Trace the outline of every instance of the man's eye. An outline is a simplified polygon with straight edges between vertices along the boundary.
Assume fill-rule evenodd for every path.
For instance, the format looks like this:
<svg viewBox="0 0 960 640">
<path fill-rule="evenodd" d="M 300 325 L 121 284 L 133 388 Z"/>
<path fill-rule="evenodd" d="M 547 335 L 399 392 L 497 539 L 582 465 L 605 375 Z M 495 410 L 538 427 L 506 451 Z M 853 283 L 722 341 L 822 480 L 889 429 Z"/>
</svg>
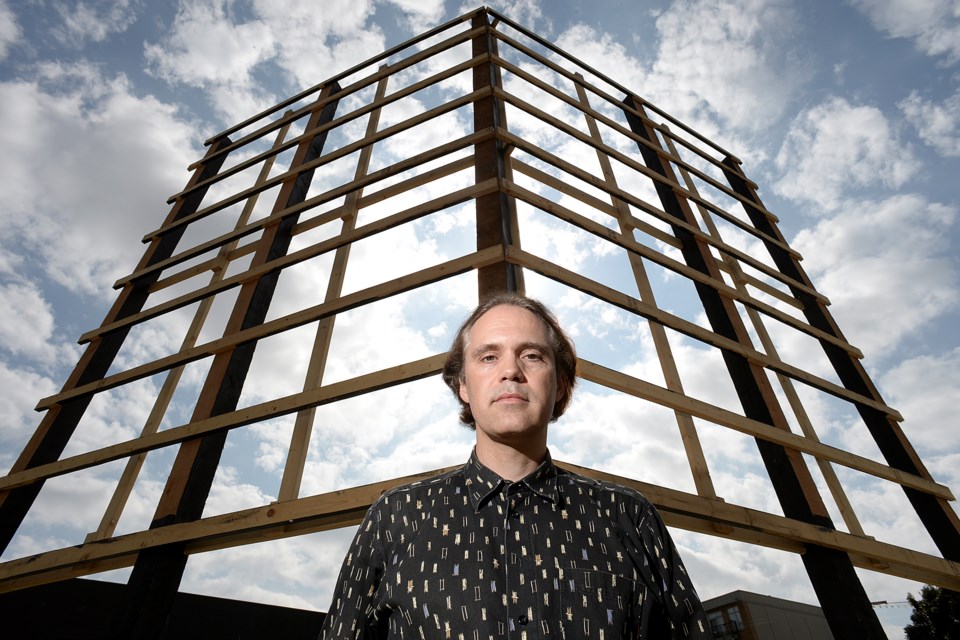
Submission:
<svg viewBox="0 0 960 640">
<path fill-rule="evenodd" d="M 529 360 L 541 361 L 543 358 L 541 354 L 533 352 L 534 353 L 527 353 L 524 357 Z"/>
<path fill-rule="evenodd" d="M 483 362 L 493 362 L 497 359 L 496 358 L 495 356 L 491 354 L 487 354 L 480 357 L 480 361 Z"/>
</svg>

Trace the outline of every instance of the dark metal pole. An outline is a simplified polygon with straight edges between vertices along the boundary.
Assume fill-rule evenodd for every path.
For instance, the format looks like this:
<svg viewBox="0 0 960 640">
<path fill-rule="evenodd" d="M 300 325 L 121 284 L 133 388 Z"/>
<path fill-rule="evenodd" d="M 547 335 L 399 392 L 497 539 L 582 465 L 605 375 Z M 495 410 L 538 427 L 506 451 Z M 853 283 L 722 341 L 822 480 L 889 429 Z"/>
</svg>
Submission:
<svg viewBox="0 0 960 640">
<path fill-rule="evenodd" d="M 886 636 L 847 554 L 825 547 L 807 544 L 802 559 L 834 637 L 885 640 Z M 798 452 L 757 438 L 757 446 L 786 517 L 834 530 L 833 525 L 806 465 Z M 779 406 L 773 389 L 762 367 L 739 354 L 723 351 L 722 355 L 747 417 L 788 431 L 789 427 Z M 713 332 L 745 345 L 751 344 L 749 335 L 732 300 L 722 295 L 712 287 L 697 281 L 695 285 Z M 722 275 L 707 245 L 684 228 L 674 225 L 674 235 L 682 242 L 681 252 L 689 266 L 722 282 Z M 678 195 L 673 186 L 656 181 L 656 190 L 667 214 L 691 225 L 697 225 L 687 201 Z M 649 142 L 659 146 L 654 130 L 646 119 L 637 116 L 635 112 L 643 113 L 642 106 L 630 96 L 626 96 L 624 112 L 632 131 Z M 637 143 L 646 166 L 679 187 L 671 166 L 653 148 Z"/>
<path fill-rule="evenodd" d="M 187 560 L 184 542 L 147 549 L 139 555 L 127 585 L 126 602 L 112 630 L 115 638 L 160 639 L 178 589 Z M 194 521 L 200 518 L 215 475 L 227 434 L 226 430 L 182 443 L 150 528 Z M 252 341 L 215 356 L 191 419 L 197 420 L 235 410 L 257 343 Z M 224 332 L 228 335 L 263 323 L 279 277 L 280 271 L 274 271 L 242 286 Z M 299 214 L 293 214 L 264 229 L 250 268 L 267 263 L 286 254 Z M 283 183 L 274 208 L 273 214 L 304 201 L 313 176 L 312 168 Z M 320 157 L 326 138 L 326 131 L 300 142 L 290 168 L 295 168 Z M 334 100 L 313 112 L 306 127 L 309 131 L 333 120 L 338 101 Z M 318 98 L 318 104 L 341 89 L 335 82 L 323 90 Z"/>
<path fill-rule="evenodd" d="M 931 476 L 896 421 L 884 413 L 872 407 L 856 404 L 859 413 L 889 465 L 893 468 L 931 480 Z M 954 510 L 945 500 L 911 488 L 902 487 L 909 500 L 943 556 L 954 561 L 960 560 L 960 520 Z M 846 388 L 878 402 L 884 402 L 860 361 L 844 349 L 825 341 L 820 341 L 825 353 Z M 726 178 L 734 191 L 747 200 L 743 206 L 753 225 L 768 236 L 780 241 L 784 240 L 778 226 L 758 209 L 762 204 L 755 190 L 751 187 L 735 159 L 728 157 L 723 161 Z M 793 296 L 802 303 L 805 316 L 810 325 L 842 340 L 843 335 L 826 306 L 813 296 L 797 288 L 792 288 Z M 767 240 L 763 240 L 778 269 L 785 275 L 812 288 L 812 284 L 799 262 L 780 247 Z"/>
<path fill-rule="evenodd" d="M 11 469 L 10 474 L 58 460 L 73 434 L 93 396 L 88 394 L 64 402 L 49 409 L 32 437 Z M 108 371 L 128 334 L 130 326 L 97 337 L 89 344 L 61 390 L 67 391 L 101 379 Z M 43 487 L 44 481 L 40 480 L 31 484 L 0 493 L 0 551 L 5 550 Z M 126 284 L 106 316 L 101 327 L 135 314 L 142 310 L 149 294 L 149 288 L 159 279 L 160 271 L 155 271 Z M 185 230 L 184 225 L 150 241 L 135 271 L 143 269 L 169 258 L 173 253 Z M 228 155 L 218 151 L 231 143 L 227 137 L 210 147 L 189 181 L 187 189 L 216 175 Z M 164 224 L 169 224 L 197 211 L 208 189 L 205 185 L 173 204 Z"/>
</svg>

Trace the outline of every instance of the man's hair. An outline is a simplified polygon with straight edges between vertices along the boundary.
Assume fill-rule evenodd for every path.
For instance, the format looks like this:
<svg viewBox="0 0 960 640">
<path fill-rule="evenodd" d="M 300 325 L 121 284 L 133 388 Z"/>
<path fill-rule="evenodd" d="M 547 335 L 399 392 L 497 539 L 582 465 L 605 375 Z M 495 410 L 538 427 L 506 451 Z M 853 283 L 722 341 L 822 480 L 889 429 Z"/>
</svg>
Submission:
<svg viewBox="0 0 960 640">
<path fill-rule="evenodd" d="M 476 423 L 469 404 L 463 401 L 459 394 L 460 387 L 464 380 L 465 370 L 465 350 L 468 334 L 480 317 L 495 307 L 505 305 L 524 309 L 534 314 L 547 328 L 550 345 L 553 349 L 558 389 L 564 393 L 555 403 L 551 418 L 551 422 L 559 418 L 565 411 L 570 401 L 576 381 L 576 368 L 577 358 L 573 342 L 562 329 L 553 313 L 541 302 L 516 293 L 505 292 L 488 297 L 470 314 L 460 327 L 452 344 L 443 367 L 442 376 L 445 383 L 450 387 L 461 406 L 459 419 L 465 424 L 475 429 Z"/>
</svg>

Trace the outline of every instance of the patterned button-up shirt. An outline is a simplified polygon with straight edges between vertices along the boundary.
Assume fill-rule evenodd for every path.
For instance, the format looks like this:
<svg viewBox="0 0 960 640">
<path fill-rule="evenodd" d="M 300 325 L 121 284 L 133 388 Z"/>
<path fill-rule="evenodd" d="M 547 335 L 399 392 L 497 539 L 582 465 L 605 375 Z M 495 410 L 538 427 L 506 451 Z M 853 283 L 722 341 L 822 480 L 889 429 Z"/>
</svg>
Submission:
<svg viewBox="0 0 960 640">
<path fill-rule="evenodd" d="M 379 638 L 487 640 L 497 638 L 595 638 L 599 640 L 713 638 L 704 611 L 667 531 L 652 504 L 636 491 L 558 469 L 549 457 L 532 473 L 518 482 L 505 481 L 478 461 L 474 452 L 464 468 L 389 491 L 370 508 L 346 556 L 320 637 L 326 640 Z"/>
</svg>

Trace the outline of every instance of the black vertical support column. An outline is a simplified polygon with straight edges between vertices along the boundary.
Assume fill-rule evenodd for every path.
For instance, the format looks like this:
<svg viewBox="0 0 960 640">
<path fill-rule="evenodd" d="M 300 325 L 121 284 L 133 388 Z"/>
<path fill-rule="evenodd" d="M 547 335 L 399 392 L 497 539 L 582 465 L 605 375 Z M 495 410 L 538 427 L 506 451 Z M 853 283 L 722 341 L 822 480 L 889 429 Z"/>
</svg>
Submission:
<svg viewBox="0 0 960 640">
<path fill-rule="evenodd" d="M 161 637 L 182 577 L 187 558 L 183 542 L 147 549 L 139 554 L 127 586 L 126 602 L 114 626 L 113 637 L 117 639 L 156 639 Z M 217 469 L 228 432 L 222 431 L 182 443 L 157 508 L 151 529 L 178 523 L 191 522 L 200 518 Z M 257 342 L 249 342 L 215 355 L 191 420 L 198 420 L 236 410 Z M 280 272 L 272 271 L 242 286 L 224 332 L 225 336 L 264 323 Z M 286 255 L 299 214 L 293 214 L 265 228 L 251 263 L 251 269 Z M 274 214 L 304 201 L 313 177 L 313 168 L 283 182 L 273 210 Z M 308 132 L 333 120 L 338 101 L 329 98 L 341 89 L 336 82 L 324 88 L 306 127 Z M 295 169 L 319 157 L 328 132 L 324 131 L 300 142 L 291 165 Z"/>
<path fill-rule="evenodd" d="M 32 437 L 11 469 L 10 474 L 58 460 L 85 412 L 93 396 L 88 394 L 64 402 L 49 409 Z M 62 389 L 64 392 L 101 379 L 107 373 L 129 332 L 130 327 L 126 326 L 93 339 L 84 352 Z M 41 480 L 25 486 L 0 493 L 0 552 L 4 551 L 32 506 L 44 483 Z M 135 314 L 142 310 L 149 294 L 149 288 L 159 279 L 160 271 L 153 271 L 126 284 L 100 326 L 107 325 Z M 151 240 L 135 271 L 144 269 L 171 257 L 184 232 L 185 226 L 181 225 Z M 231 143 L 228 138 L 223 138 L 210 147 L 189 181 L 185 191 L 217 174 L 228 154 L 218 152 Z M 208 189 L 206 185 L 188 193 L 174 204 L 167 216 L 164 227 L 197 211 Z"/>
<path fill-rule="evenodd" d="M 856 408 L 888 463 L 893 468 L 932 480 L 931 476 L 896 421 L 886 414 L 872 407 L 857 404 Z M 960 518 L 945 500 L 911 488 L 902 487 L 909 500 L 943 556 L 949 560 L 960 561 Z M 743 206 L 753 226 L 771 238 L 784 242 L 783 236 L 774 222 L 758 208 L 763 206 L 755 190 L 751 187 L 735 159 L 728 157 L 723 162 L 725 175 L 734 192 L 744 198 Z M 878 402 L 884 402 L 860 361 L 845 350 L 829 342 L 820 341 L 825 353 L 846 388 Z M 843 339 L 843 335 L 825 305 L 819 300 L 799 288 L 792 288 L 793 296 L 802 303 L 805 316 L 810 325 L 830 335 Z M 767 249 L 781 273 L 813 289 L 813 285 L 797 260 L 771 241 L 764 240 Z"/>
<path fill-rule="evenodd" d="M 885 640 L 886 636 L 849 558 L 845 553 L 809 543 L 801 557 L 834 636 L 839 639 Z M 801 455 L 797 452 L 757 438 L 758 449 L 784 512 L 787 517 L 830 529 L 834 527 Z M 774 391 L 762 367 L 739 354 L 723 351 L 722 355 L 744 410 L 746 417 L 789 431 L 789 427 L 777 401 Z M 688 203 L 677 194 L 672 185 L 679 186 L 671 166 L 661 157 L 660 146 L 653 129 L 643 116 L 642 105 L 631 96 L 624 98 L 624 113 L 632 131 L 651 145 L 637 144 L 646 165 L 671 183 L 656 182 L 657 193 L 667 214 L 690 225 L 697 225 Z M 723 296 L 713 287 L 697 282 L 695 286 L 713 331 L 720 335 L 745 345 L 751 344 L 749 335 L 732 300 Z M 674 225 L 674 234 L 682 245 L 681 251 L 688 266 L 721 282 L 722 276 L 709 247 L 686 229 Z"/>
<path fill-rule="evenodd" d="M 496 178 L 501 187 L 497 192 L 478 197 L 476 201 L 477 233 L 477 250 L 494 246 L 508 247 L 514 243 L 513 228 L 508 197 L 502 192 L 502 181 L 506 175 L 505 156 L 502 142 L 496 137 L 477 144 L 474 151 L 475 183 L 480 183 L 491 178 Z M 483 32 L 472 39 L 472 56 L 486 55 L 488 61 L 474 67 L 474 90 L 500 87 L 499 69 L 489 58 L 497 52 L 496 42 L 488 22 L 489 17 L 486 11 L 481 11 L 473 18 L 472 25 L 473 29 L 484 28 Z M 478 272 L 478 289 L 480 300 L 501 291 L 516 291 L 520 288 L 516 266 L 505 261 L 480 268 Z M 491 95 L 474 102 L 474 130 L 479 131 L 492 127 L 506 127 L 505 112 L 500 100 Z"/>
</svg>

